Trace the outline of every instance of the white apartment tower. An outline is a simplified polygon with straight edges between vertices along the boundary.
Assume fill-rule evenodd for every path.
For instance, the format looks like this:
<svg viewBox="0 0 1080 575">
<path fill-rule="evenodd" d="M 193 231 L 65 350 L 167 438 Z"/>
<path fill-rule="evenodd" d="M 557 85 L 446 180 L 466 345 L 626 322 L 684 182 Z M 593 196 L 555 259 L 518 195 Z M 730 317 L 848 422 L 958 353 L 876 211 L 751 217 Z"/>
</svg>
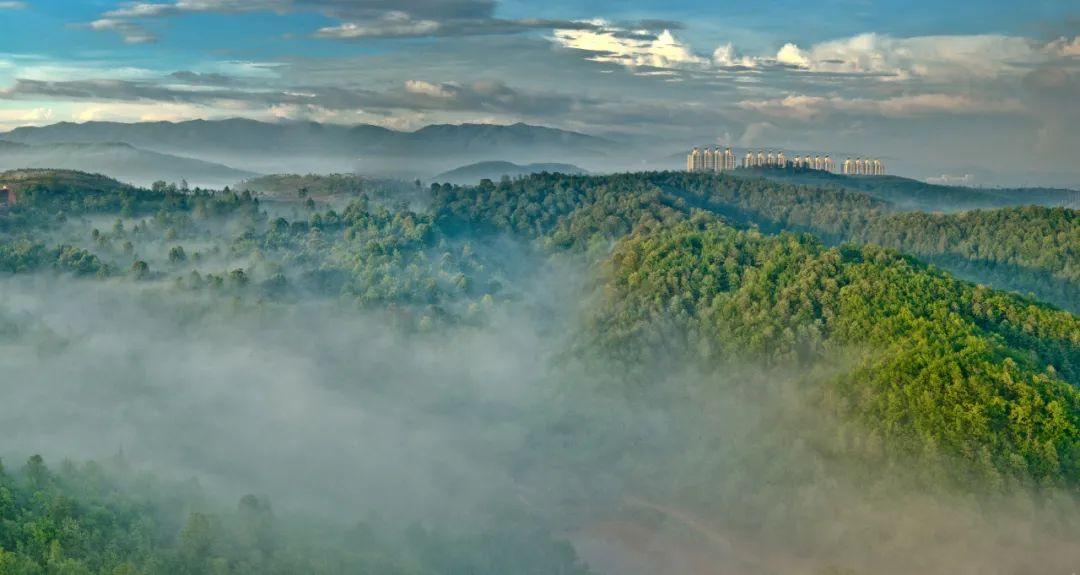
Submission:
<svg viewBox="0 0 1080 575">
<path fill-rule="evenodd" d="M 703 171 L 704 167 L 704 159 L 702 151 L 698 147 L 694 147 L 688 156 L 687 161 L 687 171 L 694 172 Z"/>
<path fill-rule="evenodd" d="M 842 173 L 846 175 L 886 175 L 884 163 L 880 159 L 876 159 L 857 157 L 856 159 L 846 158 L 842 165 Z"/>
<path fill-rule="evenodd" d="M 694 147 L 687 157 L 687 171 L 694 172 L 717 172 L 730 171 L 736 169 L 737 165 L 737 160 L 734 151 L 729 147 L 723 149 L 718 146 L 711 149 L 707 146 L 702 148 Z"/>
</svg>

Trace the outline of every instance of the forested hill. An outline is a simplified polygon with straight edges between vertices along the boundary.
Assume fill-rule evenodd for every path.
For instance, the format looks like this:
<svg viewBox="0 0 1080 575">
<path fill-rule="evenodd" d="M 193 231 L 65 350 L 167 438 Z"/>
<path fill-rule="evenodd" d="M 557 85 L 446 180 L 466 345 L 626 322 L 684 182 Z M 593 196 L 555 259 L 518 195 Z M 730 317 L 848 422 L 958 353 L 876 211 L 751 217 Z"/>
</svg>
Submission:
<svg viewBox="0 0 1080 575">
<path fill-rule="evenodd" d="M 441 209 L 465 221 L 493 222 L 506 229 L 552 231 L 550 241 L 563 246 L 583 240 L 573 232 L 587 226 L 606 230 L 608 236 L 631 231 L 635 225 L 651 226 L 649 219 L 629 220 L 640 216 L 632 208 L 640 198 L 649 198 L 651 203 L 638 207 L 664 219 L 677 213 L 684 217 L 696 208 L 720 215 L 734 225 L 755 227 L 770 232 L 785 230 L 811 232 L 832 243 L 847 241 L 879 244 L 919 256 L 974 281 L 1034 295 L 1046 301 L 1075 311 L 1080 310 L 1080 282 L 1076 274 L 1080 235 L 1076 211 L 1064 208 L 1013 208 L 944 215 L 907 214 L 889 202 L 845 188 L 806 186 L 738 176 L 662 172 L 585 177 L 537 175 L 505 185 L 462 189 L 467 193 L 489 199 L 480 205 L 447 199 Z M 443 185 L 435 189 L 445 197 L 452 188 Z"/>
<path fill-rule="evenodd" d="M 569 174 L 583 174 L 587 172 L 579 167 L 571 164 L 551 163 L 516 164 L 511 162 L 499 161 L 484 161 L 463 166 L 435 175 L 433 180 L 439 182 L 448 182 L 458 184 L 475 184 L 484 179 L 499 180 L 503 177 L 519 177 L 535 173 L 547 172 Z"/>
<path fill-rule="evenodd" d="M 135 190 L 134 186 L 122 183 L 112 178 L 99 174 L 94 174 L 80 171 L 56 169 L 20 169 L 0 172 L 0 183 L 16 190 L 35 189 L 47 190 L 53 193 L 65 193 L 73 196 L 106 192 L 116 192 L 124 190 Z"/>
<path fill-rule="evenodd" d="M 344 209 L 312 203 L 263 202 L 248 192 L 131 187 L 83 173 L 8 174 L 20 184 L 21 201 L 0 214 L 0 286 L 39 277 L 77 293 L 114 290 L 129 302 L 156 310 L 133 323 L 107 321 L 87 352 L 96 370 L 104 369 L 98 355 L 122 330 L 165 326 L 180 333 L 162 353 L 175 358 L 180 342 L 201 337 L 198 353 L 224 345 L 230 366 L 258 345 L 233 340 L 276 333 L 290 350 L 310 342 L 313 355 L 289 357 L 298 381 L 326 375 L 329 401 L 402 408 L 395 394 L 428 407 L 403 417 L 410 429 L 434 421 L 467 419 L 485 429 L 450 441 L 479 444 L 466 465 L 497 463 L 512 487 L 487 527 L 446 533 L 441 530 L 357 527 L 356 533 L 310 538 L 280 528 L 262 497 L 243 498 L 235 513 L 153 493 L 144 496 L 91 466 L 51 468 L 35 457 L 20 471 L 0 472 L 0 572 L 177 572 L 588 573 L 543 521 L 555 511 L 532 497 L 564 494 L 576 520 L 611 490 L 629 486 L 703 510 L 717 502 L 720 483 L 755 512 L 746 523 L 799 525 L 797 540 L 817 542 L 817 516 L 792 517 L 786 507 L 816 500 L 822 486 L 857 485 L 874 512 L 891 482 L 910 479 L 936 504 L 1019 496 L 1020 524 L 1072 507 L 1080 497 L 1080 317 L 1032 298 L 970 283 L 901 251 L 944 254 L 983 274 L 986 261 L 1032 269 L 1072 285 L 1076 274 L 1076 213 L 1062 208 L 1023 208 L 936 216 L 903 213 L 890 203 L 853 190 L 792 185 L 759 178 L 672 172 L 586 176 L 543 174 L 473 186 L 436 184 L 425 190 L 424 208 L 372 200 L 362 189 Z M 501 376 L 482 383 L 478 398 L 428 365 L 439 385 L 421 388 L 423 377 L 385 378 L 417 355 L 423 364 L 462 338 L 528 320 L 539 324 L 524 339 L 528 361 L 492 360 Z M 0 360 L 32 362 L 80 349 L 85 333 L 65 337 L 28 310 L 0 307 Z M 373 370 L 353 357 L 395 348 L 334 343 L 353 324 L 373 319 L 380 334 L 424 343 L 423 354 L 392 355 Z M 741 427 L 709 410 L 747 400 L 751 406 L 779 405 L 759 427 Z M 135 357 L 128 370 L 93 381 L 93 390 L 137 389 L 151 365 Z M 536 402 L 501 404 L 496 397 L 522 378 L 542 389 Z M 468 481 L 423 482 L 455 502 Z M 797 465 L 757 473 L 750 464 L 792 454 Z M 195 382 L 171 379 L 149 390 L 146 400 Z M 162 413 L 187 420 L 202 415 L 181 400 L 180 417 L 163 401 Z M 1053 524 L 1068 537 L 1080 532 L 1074 515 Z M 402 431 L 377 453 L 401 454 Z M 260 459 L 279 448 L 306 450 L 306 442 L 256 450 Z M 996 515 L 974 515 L 966 525 L 995 523 Z M 825 499 L 822 507 L 843 510 L 848 499 Z M 224 330 L 247 316 L 251 332 Z M 541 347 L 552 347 L 550 366 L 536 359 Z M 321 371 L 328 361 L 344 362 L 342 372 Z M 424 428 L 419 441 L 427 442 L 443 428 Z M 189 447 L 181 460 L 198 460 L 199 448 Z M 223 389 L 196 391 L 216 401 Z M 309 320 L 315 303 L 330 312 Z M 246 388 L 261 394 L 261 374 Z M 772 490 L 795 477 L 793 491 Z M 724 443 L 749 434 L 746 446 Z M 332 425 L 320 441 L 342 434 Z M 469 377 L 488 370 L 469 363 Z M 323 323 L 336 329 L 313 337 Z M 373 459 L 365 474 L 384 466 Z"/>
<path fill-rule="evenodd" d="M 923 267 L 898 254 L 874 247 L 828 249 L 805 236 L 768 237 L 705 223 L 689 223 L 622 243 L 612 257 L 604 308 L 597 316 L 595 330 L 600 343 L 625 361 L 646 363 L 669 357 L 723 364 L 751 359 L 810 367 L 845 349 L 859 349 L 846 372 L 828 380 L 824 411 L 839 410 L 870 428 L 869 443 L 885 445 L 885 451 L 934 458 L 938 450 L 961 455 L 967 465 L 947 470 L 959 480 L 998 483 L 1018 478 L 1075 484 L 1080 480 L 1080 363 L 1080 320 L 1068 313 L 1041 309 L 994 291 L 975 287 Z M 1022 431 L 1011 422 L 1027 417 L 1035 425 Z M 871 451 L 859 455 L 876 459 L 882 453 Z"/>
<path fill-rule="evenodd" d="M 435 207 L 443 225 L 463 225 L 475 230 L 496 229 L 536 238 L 553 249 L 605 249 L 617 241 L 602 309 L 593 324 L 596 341 L 627 365 L 652 364 L 673 357 L 714 364 L 753 357 L 785 364 L 814 364 L 841 349 L 865 347 L 854 368 L 831 382 L 842 403 L 824 408 L 841 409 L 873 429 L 871 443 L 884 440 L 889 449 L 925 456 L 943 448 L 968 460 L 959 480 L 971 473 L 993 483 L 1019 478 L 1074 484 L 1080 479 L 1080 370 L 1080 320 L 1071 314 L 963 282 L 878 247 L 828 249 L 808 236 L 768 236 L 731 229 L 715 213 L 775 219 L 847 232 L 883 217 L 883 205 L 867 196 L 834 190 L 780 187 L 768 182 L 722 176 L 703 179 L 682 174 L 641 174 L 591 178 L 544 176 L 467 188 L 435 185 Z M 1052 432 L 1038 439 L 1007 424 L 1021 415 L 1041 421 L 1036 427 Z"/>
<path fill-rule="evenodd" d="M 1037 297 L 1080 313 L 1080 212 L 1073 209 L 1029 206 L 986 210 L 975 210 L 957 214 L 931 214 L 912 212 L 874 219 L 864 228 L 853 233 L 849 239 L 894 248 L 920 257 L 968 279 L 1023 293 L 1033 292 Z"/>
<path fill-rule="evenodd" d="M 88 170 L 106 173 L 112 177 L 138 185 L 149 185 L 156 180 L 179 181 L 186 179 L 194 185 L 221 187 L 255 174 L 216 163 L 144 150 L 122 143 L 55 144 L 37 145 L 24 145 L 0 141 L 0 170 L 30 168 Z"/>
<path fill-rule="evenodd" d="M 135 471 L 121 458 L 101 463 L 76 464 L 66 460 L 55 466 L 35 454 L 16 470 L 0 466 L 0 572 L 5 575 L 68 574 L 232 574 L 236 575 L 381 573 L 387 575 L 433 575 L 450 572 L 496 575 L 512 572 L 526 562 L 532 569 L 523 572 L 541 574 L 591 575 L 566 543 L 525 522 L 503 522 L 500 532 L 453 533 L 416 524 L 403 528 L 390 521 L 359 521 L 345 529 L 313 529 L 290 518 L 277 518 L 267 497 L 243 495 L 232 509 L 219 506 L 193 482 L 165 482 Z"/>
<path fill-rule="evenodd" d="M 917 180 L 896 176 L 851 176 L 811 170 L 803 171 L 753 169 L 737 171 L 742 175 L 755 175 L 787 183 L 812 186 L 837 187 L 863 192 L 876 198 L 892 202 L 898 209 L 911 210 L 952 212 L 971 209 L 1034 205 L 1080 209 L 1080 191 L 1055 188 L 977 188 L 931 184 Z"/>
</svg>

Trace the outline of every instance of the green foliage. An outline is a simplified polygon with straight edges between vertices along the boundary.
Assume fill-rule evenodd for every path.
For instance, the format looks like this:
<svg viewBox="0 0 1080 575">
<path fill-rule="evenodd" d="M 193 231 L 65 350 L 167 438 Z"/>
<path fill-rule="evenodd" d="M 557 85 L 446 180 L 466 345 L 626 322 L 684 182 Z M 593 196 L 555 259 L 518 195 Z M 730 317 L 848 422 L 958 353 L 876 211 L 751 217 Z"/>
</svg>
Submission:
<svg viewBox="0 0 1080 575">
<path fill-rule="evenodd" d="M 631 237 L 612 256 L 604 302 L 593 327 L 597 344 L 628 362 L 645 362 L 671 355 L 712 365 L 756 359 L 768 363 L 807 367 L 854 352 L 853 364 L 831 382 L 837 406 L 886 440 L 891 448 L 930 458 L 939 452 L 961 458 L 970 466 L 956 475 L 994 483 L 1010 480 L 1080 484 L 1080 391 L 1068 383 L 1080 384 L 1080 320 L 1071 314 L 1031 304 L 1013 296 L 979 288 L 928 269 L 896 253 L 871 246 L 828 248 L 807 236 L 784 235 L 770 237 L 700 221 L 649 235 Z"/>
<path fill-rule="evenodd" d="M 265 196 L 286 198 L 291 197 L 306 198 L 310 195 L 315 196 L 346 195 L 357 196 L 366 191 L 366 178 L 350 174 L 329 174 L 325 175 L 315 174 L 302 175 L 294 174 L 278 174 L 252 178 L 241 183 L 239 187 Z"/>
<path fill-rule="evenodd" d="M 1041 298 L 1075 311 L 1080 309 L 1080 219 L 1076 210 L 1030 206 L 992 210 L 978 210 L 957 214 L 903 213 L 873 220 L 852 235 L 852 239 L 894 248 L 917 255 L 957 273 L 1006 289 L 1035 292 Z"/>
<path fill-rule="evenodd" d="M 756 174 L 776 181 L 808 186 L 843 189 L 863 193 L 892 204 L 904 210 L 950 211 L 1020 206 L 1036 204 L 1051 207 L 1063 207 L 1080 208 L 1077 204 L 1076 192 L 1072 190 L 1049 188 L 977 188 L 932 184 L 917 180 L 895 176 L 848 176 L 820 171 L 760 169 L 750 170 L 740 170 L 739 174 Z"/>
<path fill-rule="evenodd" d="M 83 249 L 69 245 L 61 245 L 54 248 L 48 248 L 43 244 L 24 239 L 16 242 L 0 244 L 0 272 L 19 273 L 48 270 L 83 276 L 90 275 L 104 276 L 111 274 L 111 269 L 95 255 Z"/>
<path fill-rule="evenodd" d="M 1024 298 L 967 283 L 876 244 L 918 255 L 969 277 L 990 278 L 993 284 L 1018 289 L 1047 282 L 1036 294 L 1066 305 L 1076 297 L 1078 237 L 1075 211 L 1063 208 L 1015 208 L 947 215 L 899 214 L 894 205 L 850 189 L 816 187 L 729 175 L 664 172 L 605 176 L 543 174 L 470 186 L 432 185 L 429 211 L 379 205 L 362 192 L 346 208 L 307 213 L 263 206 L 247 192 L 102 187 L 78 189 L 27 180 L 28 202 L 1 216 L 0 271 L 17 274 L 51 269 L 89 277 L 126 269 L 131 278 L 254 300 L 336 296 L 365 308 L 389 310 L 420 331 L 435 332 L 441 322 L 475 318 L 497 298 L 507 301 L 534 276 L 516 266 L 499 241 L 507 236 L 532 242 L 510 253 L 532 255 L 535 248 L 605 264 L 605 298 L 590 314 L 592 343 L 621 359 L 628 372 L 659 361 L 694 362 L 710 370 L 743 360 L 803 370 L 835 363 L 844 366 L 828 385 L 828 408 L 864 425 L 889 449 L 929 461 L 941 454 L 967 462 L 958 474 L 989 483 L 1077 484 L 1080 479 L 1076 385 L 1080 385 L 1080 326 L 1075 316 Z M 79 238 L 52 248 L 39 239 L 42 226 Z M 305 190 L 312 180 L 284 180 Z M 786 231 L 813 232 L 823 240 Z"/>
<path fill-rule="evenodd" d="M 707 211 L 735 225 L 773 231 L 809 231 L 834 244 L 848 241 L 876 244 L 917 255 L 968 279 L 1023 293 L 1033 292 L 1039 298 L 1074 311 L 1080 310 L 1080 231 L 1075 210 L 1064 208 L 1021 207 L 953 214 L 898 213 L 896 206 L 856 190 L 839 187 L 818 187 L 764 178 L 679 172 L 665 172 L 588 177 L 544 174 L 502 183 L 467 187 L 432 185 L 439 221 L 491 228 L 544 238 L 549 246 L 560 248 L 589 246 L 590 242 L 608 244 L 612 239 L 689 217 L 694 210 Z M 901 179 L 889 177 L 837 178 L 859 182 L 859 186 L 890 185 Z"/>
<path fill-rule="evenodd" d="M 49 468 L 40 456 L 32 456 L 18 474 L 9 474 L 0 469 L 0 575 L 91 574 L 209 574 L 381 573 L 387 575 L 434 575 L 448 572 L 499 575 L 509 572 L 547 574 L 588 575 L 588 570 L 582 565 L 567 542 L 557 540 L 527 518 L 513 517 L 497 521 L 500 528 L 486 532 L 457 531 L 416 525 L 408 529 L 359 522 L 355 528 L 331 532 L 306 532 L 275 516 L 269 500 L 252 495 L 243 496 L 233 511 L 215 507 L 193 484 L 165 484 L 149 477 L 133 475 L 124 465 L 88 463 L 79 466 L 66 461 L 57 471 Z"/>
</svg>

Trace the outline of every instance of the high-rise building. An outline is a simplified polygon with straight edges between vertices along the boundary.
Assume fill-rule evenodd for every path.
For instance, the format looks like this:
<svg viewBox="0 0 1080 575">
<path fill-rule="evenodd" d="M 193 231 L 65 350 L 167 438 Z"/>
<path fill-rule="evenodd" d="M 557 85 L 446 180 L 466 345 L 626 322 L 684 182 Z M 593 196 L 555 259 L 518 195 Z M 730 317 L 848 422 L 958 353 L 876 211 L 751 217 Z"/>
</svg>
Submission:
<svg viewBox="0 0 1080 575">
<path fill-rule="evenodd" d="M 712 148 L 706 147 L 694 147 L 687 157 L 686 170 L 692 172 L 720 172 L 734 170 L 738 167 L 737 157 L 731 147 L 723 148 L 719 146 Z M 748 152 L 745 167 L 754 164 L 753 154 Z"/>
<path fill-rule="evenodd" d="M 705 163 L 705 155 L 709 151 L 700 149 L 695 146 L 688 157 L 687 165 L 688 171 L 697 172 L 704 171 Z"/>
</svg>

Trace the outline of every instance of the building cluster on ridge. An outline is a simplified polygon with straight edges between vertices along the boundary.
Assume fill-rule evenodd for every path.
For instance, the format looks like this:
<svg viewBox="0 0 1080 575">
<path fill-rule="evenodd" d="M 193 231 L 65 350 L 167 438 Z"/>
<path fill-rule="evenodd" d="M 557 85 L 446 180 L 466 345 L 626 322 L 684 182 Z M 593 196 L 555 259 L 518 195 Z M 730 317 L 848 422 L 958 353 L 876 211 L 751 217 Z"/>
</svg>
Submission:
<svg viewBox="0 0 1080 575">
<path fill-rule="evenodd" d="M 736 156 L 731 147 L 722 149 L 718 147 L 711 149 L 707 146 L 702 148 L 694 147 L 687 157 L 687 172 L 720 172 L 733 170 L 737 167 L 746 168 L 789 168 L 835 172 L 838 166 L 829 155 L 802 156 L 796 155 L 789 159 L 782 151 L 777 152 L 760 150 L 757 152 L 747 151 L 741 162 L 737 162 Z M 879 158 L 846 158 L 840 165 L 840 173 L 847 175 L 885 175 L 885 166 Z"/>
</svg>

